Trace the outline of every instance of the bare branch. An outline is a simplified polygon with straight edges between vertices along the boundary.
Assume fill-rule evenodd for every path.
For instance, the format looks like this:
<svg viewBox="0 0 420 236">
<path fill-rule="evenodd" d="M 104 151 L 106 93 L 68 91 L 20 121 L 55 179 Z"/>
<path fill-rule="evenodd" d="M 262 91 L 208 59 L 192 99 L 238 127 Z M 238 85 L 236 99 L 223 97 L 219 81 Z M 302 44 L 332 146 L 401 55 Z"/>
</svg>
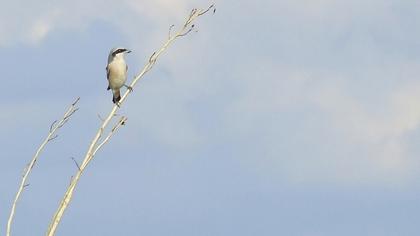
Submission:
<svg viewBox="0 0 420 236">
<path fill-rule="evenodd" d="M 213 15 L 216 11 L 216 9 L 214 4 L 213 4 L 210 6 L 205 10 L 198 13 L 198 16 L 200 16 L 207 13 L 209 11 L 213 8 Z"/>
<path fill-rule="evenodd" d="M 77 161 L 76 161 L 74 157 L 71 157 L 72 161 L 73 160 L 79 171 L 81 170 L 79 165 Z"/>
<path fill-rule="evenodd" d="M 75 107 L 75 105 L 79 102 L 80 98 L 79 96 L 72 104 L 73 107 Z"/>
<path fill-rule="evenodd" d="M 30 163 L 26 164 L 26 165 L 21 175 L 23 176 L 21 177 L 24 177 L 27 171 L 28 170 L 31 163 Z"/>
<path fill-rule="evenodd" d="M 49 132 L 51 132 L 55 126 L 55 124 L 59 121 L 55 120 L 55 121 L 51 123 L 53 124 L 51 124 Z"/>
<path fill-rule="evenodd" d="M 47 231 L 47 236 L 53 236 L 61 220 L 63 215 L 71 200 L 76 186 L 82 174 L 87 166 L 94 157 L 97 151 L 106 143 L 107 143 L 114 133 L 126 122 L 126 118 L 122 117 L 107 136 L 98 144 L 105 128 L 107 127 L 117 111 L 123 104 L 130 93 L 128 89 L 121 98 L 118 104 L 115 104 L 107 117 L 103 121 L 96 134 L 90 144 L 80 168 L 80 169 L 72 179 L 70 184 L 55 213 Z M 168 33 L 169 37 L 159 50 L 155 51 L 150 57 L 148 61 L 140 73 L 136 75 L 130 85 L 131 88 L 134 88 L 138 81 L 143 78 L 146 73 L 152 69 L 158 59 L 176 39 L 187 34 L 192 31 L 194 27 L 192 24 L 196 19 L 210 10 L 215 5 L 212 5 L 205 10 L 201 10 L 193 9 L 190 13 L 184 25 L 172 36 L 171 33 L 173 26 L 171 26 Z"/>
<path fill-rule="evenodd" d="M 54 135 L 54 136 L 49 138 L 48 141 L 48 142 L 53 140 L 57 138 L 58 136 L 59 135 Z"/>
<path fill-rule="evenodd" d="M 98 117 L 103 123 L 104 119 L 99 115 L 101 114 L 97 114 Z"/>
<path fill-rule="evenodd" d="M 178 34 L 177 37 L 182 37 L 188 34 L 194 29 L 195 25 L 194 24 L 192 25 L 190 26 L 192 27 L 188 28 L 190 29 L 185 32 L 181 34 Z"/>
<path fill-rule="evenodd" d="M 107 136 L 95 149 L 92 154 L 91 158 L 95 155 L 97 151 L 101 149 L 104 144 L 107 143 L 117 130 L 123 125 L 125 125 L 125 123 L 127 120 L 127 118 L 123 116 L 120 119 L 111 130 L 111 131 Z"/>
<path fill-rule="evenodd" d="M 59 122 L 58 127 L 59 128 L 60 128 L 66 124 L 69 119 L 79 108 L 77 108 L 73 109 L 69 114 L 66 115 L 68 116 L 64 117 L 64 119 Z"/>
<path fill-rule="evenodd" d="M 31 161 L 25 168 L 23 176 L 20 185 L 13 202 L 10 214 L 8 219 L 6 232 L 6 236 L 10 236 L 11 228 L 16 208 L 17 203 L 22 193 L 24 188 L 28 186 L 27 179 L 39 156 L 48 142 L 56 138 L 57 137 L 56 133 L 67 121 L 74 113 L 78 108 L 75 107 L 80 98 L 77 98 L 71 105 L 65 113 L 60 121 L 55 121 L 51 124 L 49 132 L 47 136 L 42 143 L 34 155 Z"/>
<path fill-rule="evenodd" d="M 172 38 L 171 37 L 171 32 L 172 28 L 176 25 L 172 24 L 169 28 L 168 35 L 168 39 Z"/>
<path fill-rule="evenodd" d="M 149 64 L 147 65 L 148 69 L 149 70 L 155 63 L 157 58 L 155 58 L 156 52 L 156 51 L 150 56 L 149 60 Z"/>
</svg>

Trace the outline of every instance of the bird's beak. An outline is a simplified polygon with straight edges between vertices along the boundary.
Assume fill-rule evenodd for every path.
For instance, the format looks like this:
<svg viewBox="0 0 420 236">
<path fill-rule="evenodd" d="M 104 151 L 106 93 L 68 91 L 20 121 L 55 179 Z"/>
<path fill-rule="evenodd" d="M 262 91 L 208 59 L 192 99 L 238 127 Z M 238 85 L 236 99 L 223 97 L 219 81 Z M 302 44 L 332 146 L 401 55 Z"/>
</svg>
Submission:
<svg viewBox="0 0 420 236">
<path fill-rule="evenodd" d="M 127 49 L 126 52 L 127 53 L 131 53 L 132 51 Z"/>
</svg>

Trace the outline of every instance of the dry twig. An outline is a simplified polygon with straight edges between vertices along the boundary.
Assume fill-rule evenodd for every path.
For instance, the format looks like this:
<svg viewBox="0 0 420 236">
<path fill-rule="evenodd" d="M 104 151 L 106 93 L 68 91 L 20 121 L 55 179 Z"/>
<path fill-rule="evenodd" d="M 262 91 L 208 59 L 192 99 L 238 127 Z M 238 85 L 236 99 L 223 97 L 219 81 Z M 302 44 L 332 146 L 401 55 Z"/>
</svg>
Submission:
<svg viewBox="0 0 420 236">
<path fill-rule="evenodd" d="M 10 236 L 11 228 L 14 216 L 17 203 L 25 187 L 30 186 L 27 183 L 27 179 L 37 160 L 40 154 L 43 150 L 47 143 L 53 140 L 58 137 L 56 133 L 60 128 L 64 126 L 71 117 L 78 109 L 76 105 L 81 98 L 77 98 L 71 105 L 65 113 L 60 121 L 55 120 L 51 125 L 47 136 L 36 152 L 32 159 L 30 163 L 25 167 L 21 182 L 12 205 L 11 211 L 8 219 L 6 232 L 6 236 Z"/>
</svg>

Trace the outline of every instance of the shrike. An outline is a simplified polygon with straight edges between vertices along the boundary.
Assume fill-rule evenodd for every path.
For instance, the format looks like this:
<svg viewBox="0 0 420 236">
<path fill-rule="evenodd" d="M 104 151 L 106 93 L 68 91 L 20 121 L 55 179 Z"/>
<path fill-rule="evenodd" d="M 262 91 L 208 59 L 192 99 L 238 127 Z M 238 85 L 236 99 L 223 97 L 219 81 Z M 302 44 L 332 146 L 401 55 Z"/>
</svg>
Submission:
<svg viewBox="0 0 420 236">
<path fill-rule="evenodd" d="M 126 85 L 128 67 L 125 61 L 124 57 L 126 53 L 130 53 L 131 51 L 127 49 L 119 47 L 120 48 L 115 48 L 111 49 L 108 58 L 108 64 L 106 68 L 107 73 L 108 85 L 107 91 L 111 89 L 113 93 L 113 97 L 112 102 L 118 105 L 121 98 L 120 93 L 120 88 L 124 86 L 130 90 L 132 90 L 132 88 Z"/>
</svg>

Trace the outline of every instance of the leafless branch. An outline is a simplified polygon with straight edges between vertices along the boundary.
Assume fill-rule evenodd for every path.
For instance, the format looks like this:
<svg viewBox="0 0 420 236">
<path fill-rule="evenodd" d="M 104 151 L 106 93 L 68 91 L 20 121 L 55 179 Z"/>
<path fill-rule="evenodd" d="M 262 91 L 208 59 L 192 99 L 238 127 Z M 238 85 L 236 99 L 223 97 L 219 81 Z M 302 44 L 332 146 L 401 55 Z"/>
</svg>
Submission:
<svg viewBox="0 0 420 236">
<path fill-rule="evenodd" d="M 155 56 L 156 54 L 156 52 L 152 52 L 154 53 L 149 57 L 149 65 L 151 66 L 155 64 L 156 60 Z"/>
<path fill-rule="evenodd" d="M 59 135 L 54 135 L 54 136 L 49 138 L 48 141 L 51 141 L 57 138 L 58 136 Z M 59 128 L 62 126 L 58 127 Z"/>
<path fill-rule="evenodd" d="M 66 124 L 71 116 L 80 108 L 76 108 L 74 109 L 68 114 L 67 115 L 67 116 L 62 120 L 63 121 L 58 124 L 58 128 L 60 128 Z"/>
<path fill-rule="evenodd" d="M 98 118 L 103 122 L 104 120 L 99 113 L 98 115 L 97 113 Z"/>
<path fill-rule="evenodd" d="M 171 37 L 171 32 L 172 28 L 176 25 L 172 24 L 169 28 L 168 35 L 168 39 L 172 38 Z"/>
<path fill-rule="evenodd" d="M 115 115 L 116 111 L 122 106 L 130 92 L 128 89 L 121 98 L 118 105 L 114 105 L 108 116 L 103 121 L 96 134 L 92 140 L 81 165 L 80 164 L 80 169 L 72 179 L 70 184 L 59 205 L 58 208 L 51 221 L 46 236 L 53 236 L 61 220 L 63 215 L 71 200 L 76 186 L 82 174 L 87 166 L 93 158 L 98 150 L 107 142 L 118 129 L 120 127 L 126 122 L 126 118 L 122 117 L 107 136 L 98 144 L 106 127 L 108 127 L 111 120 Z M 159 50 L 155 51 L 150 57 L 148 63 L 145 65 L 140 73 L 134 77 L 130 85 L 133 89 L 140 79 L 143 78 L 146 73 L 152 69 L 158 59 L 175 40 L 181 36 L 187 35 L 193 28 L 192 24 L 196 19 L 210 10 L 215 5 L 211 5 L 208 9 L 202 10 L 193 9 L 182 27 L 173 35 L 171 35 L 172 25 L 169 30 L 169 37 Z"/>
<path fill-rule="evenodd" d="M 73 107 L 75 107 L 75 105 L 79 102 L 80 98 L 79 96 L 72 104 Z"/>
<path fill-rule="evenodd" d="M 74 157 L 71 157 L 72 161 L 73 160 L 79 171 L 81 170 L 79 165 L 77 161 L 76 161 Z"/>
<path fill-rule="evenodd" d="M 198 16 L 200 16 L 204 14 L 205 14 L 212 9 L 213 9 L 213 15 L 216 11 L 215 4 L 213 4 L 210 6 L 205 10 L 198 13 Z"/>
<path fill-rule="evenodd" d="M 50 132 L 54 129 L 55 125 L 58 121 L 56 120 L 53 122 L 52 123 L 50 127 Z"/>
<path fill-rule="evenodd" d="M 120 119 L 111 130 L 105 139 L 96 147 L 91 156 L 92 159 L 94 155 L 95 155 L 97 151 L 101 149 L 103 145 L 109 141 L 110 139 L 121 126 L 124 125 L 127 120 L 127 118 L 123 116 Z M 87 162 L 86 164 L 88 164 Z"/>
<path fill-rule="evenodd" d="M 194 29 L 195 25 L 194 24 L 192 25 L 191 26 L 188 30 L 181 34 L 177 35 L 177 37 L 182 37 L 188 34 Z"/>
<path fill-rule="evenodd" d="M 23 176 L 18 190 L 14 199 L 7 223 L 6 236 L 10 236 L 11 228 L 17 204 L 22 193 L 24 188 L 28 186 L 27 179 L 39 156 L 48 142 L 49 142 L 57 137 L 56 133 L 70 118 L 77 110 L 76 105 L 80 98 L 77 98 L 71 105 L 67 110 L 60 121 L 54 121 L 51 125 L 47 136 L 42 143 L 34 155 L 31 161 L 25 168 Z"/>
</svg>

